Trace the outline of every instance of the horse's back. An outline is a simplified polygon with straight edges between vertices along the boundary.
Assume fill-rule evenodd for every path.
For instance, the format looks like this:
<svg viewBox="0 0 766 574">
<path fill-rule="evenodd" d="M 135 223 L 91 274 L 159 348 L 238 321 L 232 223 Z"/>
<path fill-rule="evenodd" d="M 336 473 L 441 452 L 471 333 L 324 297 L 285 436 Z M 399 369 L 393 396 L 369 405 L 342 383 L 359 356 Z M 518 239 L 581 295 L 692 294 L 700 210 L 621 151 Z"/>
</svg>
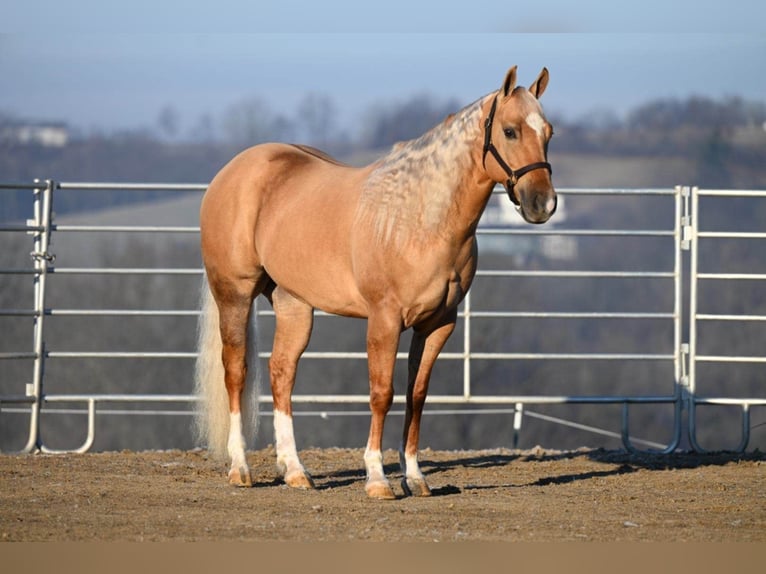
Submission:
<svg viewBox="0 0 766 574">
<path fill-rule="evenodd" d="M 214 194 L 222 191 L 227 194 L 238 193 L 256 193 L 260 190 L 272 190 L 291 179 L 302 178 L 320 172 L 325 168 L 353 169 L 320 150 L 307 146 L 276 143 L 266 143 L 251 147 L 239 153 L 224 166 L 213 179 L 206 195 Z"/>
<path fill-rule="evenodd" d="M 241 152 L 225 165 L 212 180 L 202 201 L 200 218 L 203 233 L 218 226 L 235 225 L 247 219 L 252 226 L 262 215 L 271 220 L 295 216 L 312 209 L 314 204 L 332 202 L 340 193 L 342 205 L 348 206 L 358 194 L 359 187 L 353 183 L 359 179 L 353 177 L 353 173 L 360 171 L 338 161 L 321 151 L 307 146 L 270 143 L 255 146 Z"/>
</svg>

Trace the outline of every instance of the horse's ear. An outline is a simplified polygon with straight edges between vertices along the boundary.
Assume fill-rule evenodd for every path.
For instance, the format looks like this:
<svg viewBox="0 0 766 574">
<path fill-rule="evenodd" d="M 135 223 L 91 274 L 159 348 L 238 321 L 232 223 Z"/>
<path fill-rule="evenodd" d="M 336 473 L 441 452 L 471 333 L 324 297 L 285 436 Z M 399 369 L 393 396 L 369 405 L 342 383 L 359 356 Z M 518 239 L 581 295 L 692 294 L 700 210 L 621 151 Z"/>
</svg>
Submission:
<svg viewBox="0 0 766 574">
<path fill-rule="evenodd" d="M 538 77 L 535 81 L 529 88 L 530 93 L 537 99 L 541 97 L 547 86 L 548 85 L 549 75 L 547 68 L 543 67 L 542 71 Z"/>
<path fill-rule="evenodd" d="M 517 66 L 512 66 L 508 71 L 505 78 L 503 85 L 502 92 L 504 97 L 508 96 L 514 89 L 516 84 L 516 80 Z"/>
</svg>

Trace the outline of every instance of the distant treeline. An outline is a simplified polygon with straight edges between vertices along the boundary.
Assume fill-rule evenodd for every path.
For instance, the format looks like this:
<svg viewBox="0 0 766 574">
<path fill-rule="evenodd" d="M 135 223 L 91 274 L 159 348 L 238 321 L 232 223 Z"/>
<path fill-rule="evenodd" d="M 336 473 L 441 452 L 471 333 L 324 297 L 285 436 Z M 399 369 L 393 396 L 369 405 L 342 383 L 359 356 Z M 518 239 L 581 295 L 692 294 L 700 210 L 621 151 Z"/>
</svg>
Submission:
<svg viewBox="0 0 766 574">
<path fill-rule="evenodd" d="M 72 134 L 66 146 L 56 147 L 0 141 L 0 182 L 28 182 L 37 177 L 71 181 L 208 182 L 226 161 L 242 148 L 266 141 L 289 141 L 313 144 L 350 163 L 362 163 L 396 142 L 417 137 L 461 107 L 460 102 L 423 95 L 369 109 L 353 134 L 339 127 L 335 103 L 325 95 L 308 94 L 291 116 L 276 112 L 264 101 L 256 97 L 231 105 L 217 121 L 206 115 L 188 133 L 181 133 L 179 114 L 172 106 L 161 111 L 154 127 L 132 131 L 111 133 Z M 705 185 L 719 187 L 750 181 L 755 188 L 764 178 L 766 104 L 734 97 L 718 100 L 694 96 L 684 100 L 658 100 L 641 105 L 622 117 L 605 108 L 571 120 L 550 112 L 556 134 L 551 143 L 551 154 L 578 154 L 609 156 L 673 157 L 693 161 Z M 88 198 L 84 206 L 81 199 L 62 197 L 57 200 L 58 213 L 103 207 L 118 202 L 151 199 L 151 194 Z M 0 221 L 29 217 L 29 193 L 4 193 L 0 205 Z M 0 127 L 19 120 L 0 113 Z"/>
</svg>

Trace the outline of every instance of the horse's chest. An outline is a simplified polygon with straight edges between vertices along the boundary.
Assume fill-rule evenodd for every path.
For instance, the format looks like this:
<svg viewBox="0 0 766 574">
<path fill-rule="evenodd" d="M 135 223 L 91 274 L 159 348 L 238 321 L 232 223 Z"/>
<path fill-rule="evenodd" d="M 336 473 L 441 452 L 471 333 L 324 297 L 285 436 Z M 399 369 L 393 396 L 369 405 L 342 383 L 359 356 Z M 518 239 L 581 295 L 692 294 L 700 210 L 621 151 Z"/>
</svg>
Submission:
<svg viewBox="0 0 766 574">
<path fill-rule="evenodd" d="M 467 292 L 473 277 L 473 267 L 462 272 L 453 269 L 448 275 L 435 279 L 428 284 L 421 284 L 417 290 L 412 292 L 410 303 L 403 310 L 403 318 L 406 327 L 419 324 L 440 316 L 458 306 L 465 296 Z M 463 274 L 468 273 L 470 277 Z"/>
</svg>

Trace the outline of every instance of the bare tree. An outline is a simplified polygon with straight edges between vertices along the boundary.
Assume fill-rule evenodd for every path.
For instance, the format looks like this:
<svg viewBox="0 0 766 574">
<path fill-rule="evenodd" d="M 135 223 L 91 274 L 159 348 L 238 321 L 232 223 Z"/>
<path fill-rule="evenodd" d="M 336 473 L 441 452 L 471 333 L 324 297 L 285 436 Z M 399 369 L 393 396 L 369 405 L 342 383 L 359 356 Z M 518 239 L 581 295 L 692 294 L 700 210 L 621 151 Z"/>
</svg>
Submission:
<svg viewBox="0 0 766 574">
<path fill-rule="evenodd" d="M 271 141 L 282 141 L 292 138 L 294 130 L 293 122 L 284 116 L 275 116 L 270 107 L 264 100 L 258 97 L 252 97 L 234 104 L 225 111 L 222 125 L 225 138 L 236 145 L 251 145 Z"/>
<path fill-rule="evenodd" d="M 411 139 L 419 136 L 443 120 L 450 114 L 459 109 L 459 104 L 453 100 L 442 103 L 435 102 L 431 96 L 425 94 L 414 96 L 403 102 L 374 109 L 369 113 L 369 117 L 365 132 L 362 136 L 363 143 L 370 148 L 379 148 L 388 146 L 400 141 Z"/>
<path fill-rule="evenodd" d="M 160 111 L 158 116 L 157 123 L 163 135 L 171 140 L 179 134 L 180 120 L 180 115 L 177 109 L 171 105 L 165 105 Z"/>
<path fill-rule="evenodd" d="M 204 143 L 212 143 L 215 139 L 215 129 L 213 120 L 210 114 L 205 113 L 200 116 L 196 124 L 192 129 L 190 133 L 190 136 L 193 141 Z"/>
<path fill-rule="evenodd" d="M 297 109 L 299 122 L 305 133 L 299 135 L 306 137 L 309 143 L 325 149 L 330 141 L 334 140 L 336 128 L 337 112 L 334 102 L 326 95 L 314 93 L 308 93 L 301 101 Z"/>
</svg>

